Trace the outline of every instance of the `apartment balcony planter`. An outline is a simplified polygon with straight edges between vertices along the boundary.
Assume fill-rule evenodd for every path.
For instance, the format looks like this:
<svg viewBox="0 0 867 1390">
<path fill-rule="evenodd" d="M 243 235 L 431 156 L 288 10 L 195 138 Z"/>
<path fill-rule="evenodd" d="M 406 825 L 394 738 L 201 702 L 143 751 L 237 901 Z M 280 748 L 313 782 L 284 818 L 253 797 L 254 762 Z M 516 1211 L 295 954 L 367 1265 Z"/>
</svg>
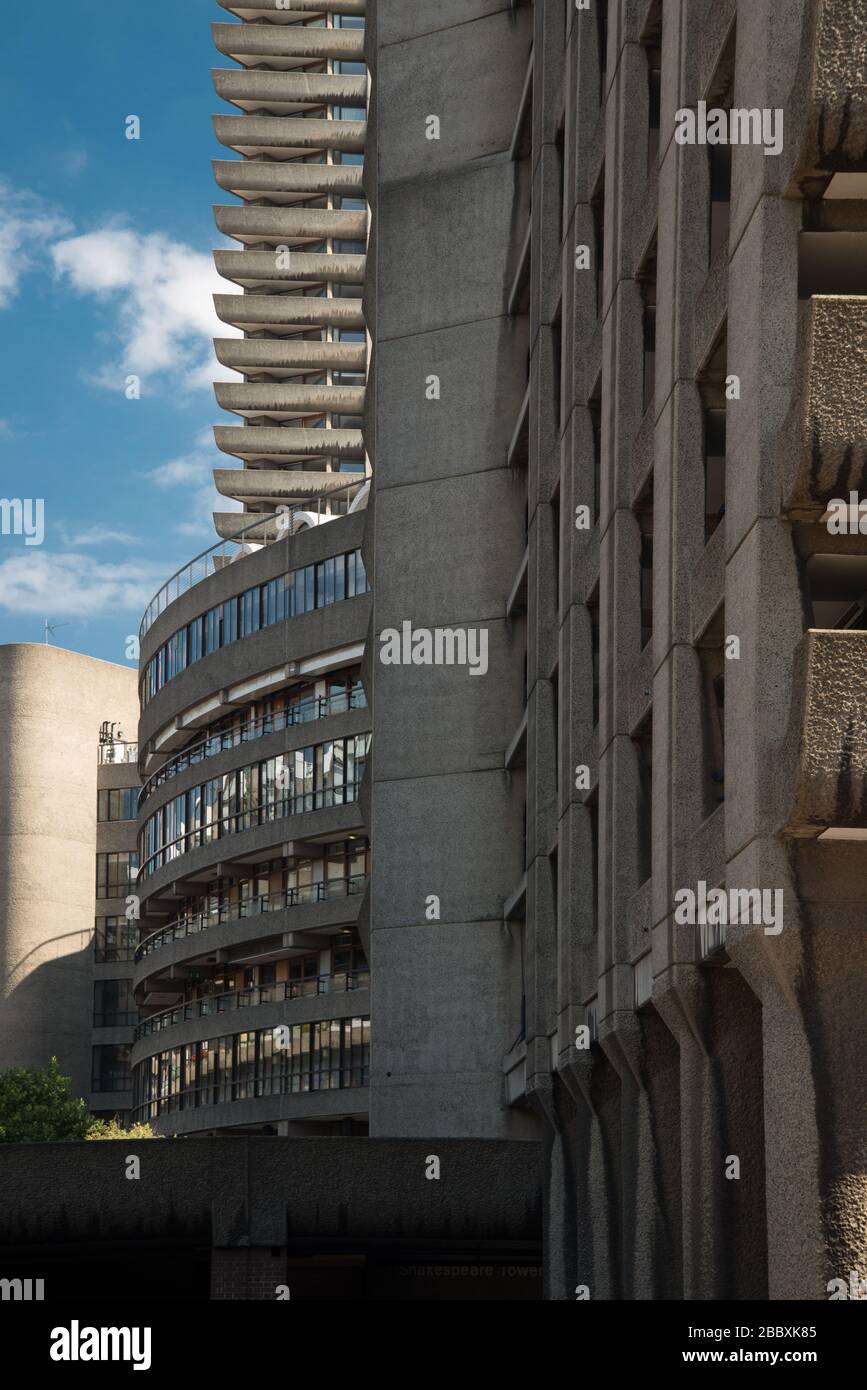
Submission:
<svg viewBox="0 0 867 1390">
<path fill-rule="evenodd" d="M 216 23 L 212 26 L 213 41 L 218 51 L 243 66 L 256 67 L 265 63 L 275 70 L 299 68 L 328 59 L 364 61 L 364 29 L 331 29 L 308 26 L 246 23 L 241 25 Z"/>
<path fill-rule="evenodd" d="M 272 382 L 268 383 L 219 383 L 214 387 L 218 403 L 222 408 L 246 417 L 265 417 L 271 420 L 286 420 L 331 412 L 361 414 L 364 408 L 365 390 L 363 386 L 313 385 Z M 325 482 L 321 478 L 312 480 L 311 491 L 324 491 Z M 346 486 L 346 478 L 337 476 L 333 481 L 334 488 Z M 286 485 L 291 486 L 291 480 L 286 480 Z"/>
<path fill-rule="evenodd" d="M 811 41 L 806 45 L 786 118 L 794 122 L 793 147 L 797 151 L 791 178 L 794 192 L 808 181 L 842 173 L 863 173 L 864 152 L 867 147 L 867 88 L 864 81 L 863 28 L 863 0 L 824 0 L 808 8 L 808 21 L 812 26 Z"/>
<path fill-rule="evenodd" d="M 793 789 L 783 833 L 790 837 L 867 840 L 867 631 L 809 630 L 800 643 L 793 682 L 794 700 L 785 750 Z"/>
<path fill-rule="evenodd" d="M 275 204 L 289 204 L 321 195 L 363 196 L 363 170 L 360 165 L 340 164 L 304 164 L 261 160 L 218 160 L 213 162 L 213 170 L 216 182 L 224 190 L 246 200 L 266 198 Z"/>
<path fill-rule="evenodd" d="M 361 285 L 365 279 L 366 258 L 363 253 L 348 253 L 292 251 L 284 260 L 272 251 L 238 250 L 218 250 L 214 252 L 215 266 L 220 276 L 246 289 L 269 290 L 279 293 L 292 289 L 329 283 Z"/>
<path fill-rule="evenodd" d="M 219 320 L 250 333 L 284 333 L 288 328 L 329 327 L 333 329 L 362 330 L 365 322 L 360 298 L 324 298 L 315 296 L 265 295 L 234 295 L 216 294 L 214 298 L 215 311 Z M 298 344 L 300 350 L 306 351 L 307 344 Z"/>
<path fill-rule="evenodd" d="M 319 241 L 325 238 L 367 240 L 367 214 L 365 210 L 346 210 L 311 208 L 216 206 L 214 211 L 217 228 L 222 233 L 243 242 L 256 245 L 269 241 L 276 246 L 297 241 L 302 249 L 305 240 Z"/>
<path fill-rule="evenodd" d="M 312 72 L 275 72 L 266 70 L 214 69 L 212 75 L 215 91 L 219 97 L 245 111 L 266 111 L 272 115 L 296 114 L 306 108 L 324 105 L 364 107 L 367 100 L 367 83 L 365 75 L 348 75 Z"/>
<path fill-rule="evenodd" d="M 360 154 L 364 151 L 366 136 L 366 121 L 325 120 L 290 116 L 262 116 L 245 114 L 236 116 L 217 116 L 213 118 L 214 131 L 219 142 L 245 156 L 267 155 L 275 159 L 295 158 L 313 150 L 336 150 Z"/>
<path fill-rule="evenodd" d="M 334 370 L 357 373 L 363 377 L 366 373 L 367 359 L 366 343 L 342 342 L 318 342 L 252 338 L 245 339 L 228 338 L 214 340 L 215 353 L 221 364 L 247 374 L 266 373 L 270 378 L 281 379 L 308 373 L 314 370 Z M 243 297 L 225 296 L 235 303 Z"/>
<path fill-rule="evenodd" d="M 820 520 L 832 498 L 848 501 L 849 491 L 867 491 L 867 299 L 856 296 L 815 296 L 802 307 L 801 341 L 794 402 L 785 424 L 779 449 L 784 510 L 791 520 Z"/>
</svg>

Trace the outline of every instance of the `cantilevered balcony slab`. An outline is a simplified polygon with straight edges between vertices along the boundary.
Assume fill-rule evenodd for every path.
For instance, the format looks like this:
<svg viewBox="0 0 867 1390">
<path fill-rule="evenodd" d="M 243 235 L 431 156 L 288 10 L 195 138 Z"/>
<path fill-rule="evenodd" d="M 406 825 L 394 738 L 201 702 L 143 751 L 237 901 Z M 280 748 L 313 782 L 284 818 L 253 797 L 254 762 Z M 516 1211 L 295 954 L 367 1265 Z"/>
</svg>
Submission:
<svg viewBox="0 0 867 1390">
<path fill-rule="evenodd" d="M 327 105 L 364 107 L 367 99 L 367 78 L 363 75 L 344 75 L 302 72 L 274 72 L 263 70 L 233 69 L 213 69 L 212 74 L 215 90 L 218 96 L 244 110 L 271 113 L 277 115 L 293 114 L 306 108 Z"/>
<path fill-rule="evenodd" d="M 234 206 L 215 206 L 213 210 L 217 227 L 222 233 L 246 244 L 299 244 L 302 248 L 305 241 L 320 241 L 326 238 L 367 240 L 367 210 L 337 210 L 301 207 L 284 207 Z"/>
<path fill-rule="evenodd" d="M 212 165 L 216 182 L 224 190 L 246 200 L 265 198 L 274 203 L 287 204 L 314 199 L 318 196 L 334 195 L 363 197 L 363 167 L 356 164 L 326 164 L 271 162 L 263 160 L 215 160 Z"/>
<path fill-rule="evenodd" d="M 364 255 L 294 252 L 282 257 L 277 252 L 259 251 L 236 251 L 214 250 L 214 262 L 221 277 L 245 288 L 278 289 L 285 290 L 297 286 L 328 282 L 361 285 L 364 281 L 366 259 Z M 285 268 L 279 263 L 284 258 L 290 263 Z"/>
<path fill-rule="evenodd" d="M 343 152 L 362 153 L 365 147 L 366 122 L 280 116 L 276 117 L 252 115 L 216 115 L 212 118 L 215 134 L 220 143 L 248 157 L 267 155 L 274 159 L 292 159 L 315 150 L 335 150 Z"/>
<path fill-rule="evenodd" d="M 323 11 L 323 0 L 294 0 L 289 8 L 283 0 L 253 0 L 217 0 L 218 4 L 224 9 L 248 22 L 259 20 L 275 23 L 296 23 L 299 14 L 310 13 L 317 14 Z M 363 16 L 366 12 L 366 0 L 328 0 L 327 7 L 333 14 Z"/>
<path fill-rule="evenodd" d="M 811 630 L 806 633 L 798 649 L 793 678 L 793 704 L 783 765 L 794 770 L 794 789 L 783 834 L 794 837 L 820 837 L 824 839 L 867 839 L 867 631 Z"/>
<path fill-rule="evenodd" d="M 214 340 L 215 353 L 221 364 L 249 375 L 261 373 L 279 379 L 313 371 L 328 369 L 364 373 L 367 365 L 367 349 L 365 343 L 313 342 L 307 340 L 222 338 Z"/>
<path fill-rule="evenodd" d="M 364 29 L 332 29 L 301 25 L 213 23 L 212 28 L 213 41 L 218 51 L 244 66 L 259 67 L 266 64 L 277 70 L 300 68 L 329 59 L 364 61 Z"/>
<path fill-rule="evenodd" d="M 793 404 L 782 431 L 778 451 L 784 509 L 791 519 L 819 520 L 831 499 L 849 500 L 849 492 L 867 493 L 867 297 L 821 296 L 806 301 L 801 308 L 802 321 L 799 327 L 799 358 Z"/>
<path fill-rule="evenodd" d="M 809 18 L 812 28 L 811 42 L 805 47 L 790 107 L 794 128 L 790 131 L 790 111 L 786 112 L 787 142 L 796 152 L 789 192 L 794 193 L 808 181 L 822 180 L 837 174 L 862 173 L 867 145 L 867 88 L 863 39 L 864 9 L 862 0 L 823 0 L 811 7 Z"/>
<path fill-rule="evenodd" d="M 214 296 L 215 311 L 221 320 L 247 332 L 266 331 L 280 334 L 292 328 L 311 328 L 322 326 L 344 329 L 364 329 L 364 320 L 361 298 L 351 299 L 285 295 L 218 295 Z"/>
<path fill-rule="evenodd" d="M 263 416 L 278 420 L 287 420 L 305 414 L 331 412 L 350 414 L 362 414 L 364 406 L 365 387 L 298 385 L 278 383 L 215 383 L 215 392 L 218 404 L 223 408 L 249 418 Z"/>
<path fill-rule="evenodd" d="M 302 459 L 306 456 L 356 458 L 364 458 L 364 445 L 361 431 L 336 429 L 307 430 L 290 427 L 274 428 L 262 426 L 214 426 L 215 443 L 220 450 L 247 461 L 266 457 L 288 462 Z"/>
<path fill-rule="evenodd" d="M 241 531 L 245 531 L 244 542 L 269 542 L 275 540 L 282 532 L 277 529 L 280 522 L 285 526 L 282 515 L 271 512 L 233 512 L 229 513 L 212 513 L 216 534 L 223 540 L 236 540 Z"/>
<path fill-rule="evenodd" d="M 349 479 L 345 473 L 325 473 L 321 471 L 249 469 L 214 469 L 213 476 L 217 491 L 223 496 L 230 497 L 251 508 L 266 503 L 274 507 L 294 501 L 302 502 L 312 498 L 321 497 L 323 493 L 345 491 Z"/>
</svg>

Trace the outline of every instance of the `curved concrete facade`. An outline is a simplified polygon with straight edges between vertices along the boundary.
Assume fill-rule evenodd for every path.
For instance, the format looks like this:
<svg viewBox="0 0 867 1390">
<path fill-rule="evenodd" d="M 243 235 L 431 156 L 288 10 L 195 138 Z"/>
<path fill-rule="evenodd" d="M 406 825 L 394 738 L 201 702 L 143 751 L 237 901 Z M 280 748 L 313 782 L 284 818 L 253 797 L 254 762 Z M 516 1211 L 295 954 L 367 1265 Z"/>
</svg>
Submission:
<svg viewBox="0 0 867 1390">
<path fill-rule="evenodd" d="M 74 1093 L 85 1097 L 90 1093 L 94 965 L 93 952 L 99 732 L 103 721 L 116 721 L 132 734 L 137 720 L 136 671 L 49 646 L 19 644 L 0 647 L 0 721 L 6 744 L 0 768 L 0 1067 L 42 1066 L 56 1053 L 63 1072 L 71 1076 Z"/>
</svg>

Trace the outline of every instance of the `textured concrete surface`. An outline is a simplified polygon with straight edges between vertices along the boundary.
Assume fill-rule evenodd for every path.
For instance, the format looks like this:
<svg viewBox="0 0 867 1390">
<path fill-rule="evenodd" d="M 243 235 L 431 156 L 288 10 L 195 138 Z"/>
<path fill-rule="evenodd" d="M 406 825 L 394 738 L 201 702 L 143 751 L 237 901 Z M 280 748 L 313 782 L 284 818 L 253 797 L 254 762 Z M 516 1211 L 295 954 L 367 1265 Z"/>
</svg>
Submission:
<svg viewBox="0 0 867 1390">
<path fill-rule="evenodd" d="M 93 998 L 93 938 L 95 914 L 123 911 L 115 900 L 95 900 L 97 837 L 97 761 L 100 724 L 116 720 L 130 738 L 136 726 L 136 671 L 50 646 L 21 644 L 0 646 L 0 722 L 7 739 L 0 780 L 0 1067 L 43 1067 L 54 1053 L 77 1095 L 90 1095 Z M 137 781 L 134 764 L 127 770 L 126 785 Z M 130 827 L 113 832 L 130 844 Z"/>
</svg>

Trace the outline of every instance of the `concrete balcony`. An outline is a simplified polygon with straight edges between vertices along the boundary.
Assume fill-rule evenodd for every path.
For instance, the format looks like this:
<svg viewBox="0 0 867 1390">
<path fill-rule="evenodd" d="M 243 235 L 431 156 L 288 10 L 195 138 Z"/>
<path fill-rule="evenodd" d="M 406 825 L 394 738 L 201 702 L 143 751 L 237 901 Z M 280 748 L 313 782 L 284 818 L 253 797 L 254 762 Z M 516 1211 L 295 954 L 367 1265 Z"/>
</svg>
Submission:
<svg viewBox="0 0 867 1390">
<path fill-rule="evenodd" d="M 339 195 L 363 197 L 363 167 L 356 164 L 308 164 L 264 161 L 260 160 L 215 160 L 212 165 L 216 183 L 224 190 L 246 200 L 267 198 L 271 203 L 284 204 L 307 200 L 318 196 Z"/>
<path fill-rule="evenodd" d="M 867 490 L 867 297 L 820 296 L 812 298 L 802 306 L 801 343 L 793 404 L 782 433 L 778 455 L 780 461 L 783 510 L 793 520 L 819 521 L 831 499 L 849 500 L 849 492 Z"/>
<path fill-rule="evenodd" d="M 788 773 L 785 784 L 793 789 L 783 834 L 798 838 L 867 840 L 867 631 L 809 630 L 798 648 L 793 679 L 793 704 L 786 746 Z"/>
<path fill-rule="evenodd" d="M 229 497 L 255 509 L 256 504 L 266 503 L 275 507 L 293 501 L 300 503 L 312 498 L 321 498 L 327 491 L 340 492 L 346 489 L 347 475 L 340 473 L 311 472 L 298 470 L 234 469 L 216 469 L 213 474 L 216 487 L 221 496 Z"/>
<path fill-rule="evenodd" d="M 792 191 L 815 179 L 826 181 L 829 176 L 844 175 L 838 193 L 846 197 L 846 175 L 864 175 L 864 152 L 867 147 L 867 87 L 864 80 L 864 0 L 825 0 L 812 8 L 812 40 L 807 49 L 791 104 L 795 124 L 793 146 L 797 152 L 792 177 Z"/>
<path fill-rule="evenodd" d="M 313 151 L 333 150 L 342 152 L 363 153 L 366 139 L 366 122 L 334 120 L 285 116 L 271 117 L 245 114 L 240 116 L 215 115 L 212 119 L 216 137 L 220 143 L 247 157 L 266 155 L 275 160 L 292 159 Z"/>
<path fill-rule="evenodd" d="M 243 426 L 214 426 L 215 445 L 222 451 L 246 461 L 257 460 L 264 457 L 285 463 L 301 461 L 309 457 L 336 457 L 361 460 L 365 456 L 361 430 L 329 429 L 312 430 L 289 427 Z"/>
<path fill-rule="evenodd" d="M 365 241 L 367 236 L 367 210 L 335 210 L 303 207 L 287 208 L 216 206 L 214 210 L 216 224 L 219 231 L 245 244 L 252 245 L 266 243 L 277 245 L 286 244 L 303 246 L 307 242 L 341 238 Z"/>
<path fill-rule="evenodd" d="M 368 881 L 359 877 L 328 885 L 320 884 L 258 897 L 211 914 L 186 913 L 149 934 L 136 951 L 134 987 L 138 997 L 183 991 L 183 974 L 197 963 L 214 961 L 218 954 L 224 964 L 237 965 L 261 953 L 262 943 L 270 943 L 276 959 L 331 946 L 342 932 L 356 923 Z"/>
<path fill-rule="evenodd" d="M 281 269 L 279 253 L 247 250 L 243 251 L 215 250 L 214 255 L 215 268 L 222 277 L 248 289 L 276 290 L 282 292 L 315 284 L 340 283 L 359 285 L 364 281 L 366 256 L 350 254 L 291 252 L 288 267 Z"/>
<path fill-rule="evenodd" d="M 246 67 L 260 67 L 265 64 L 278 71 L 300 68 L 329 59 L 364 61 L 364 29 L 332 29 L 300 26 L 295 24 L 233 24 L 213 23 L 212 28 L 213 41 L 219 52 Z"/>
<path fill-rule="evenodd" d="M 227 1032 L 370 1014 L 369 973 L 358 971 L 342 978 L 323 976 L 311 981 L 233 991 L 173 1007 L 151 1016 L 138 1025 L 132 1056 L 133 1068 L 154 1053 L 186 1043 L 204 1040 Z"/>
<path fill-rule="evenodd" d="M 267 295 L 228 295 L 216 294 L 214 298 L 215 313 L 223 321 L 250 333 L 261 332 L 283 333 L 292 328 L 302 329 L 320 327 L 358 330 L 365 328 L 361 298 L 331 299 L 313 296 Z"/>
<path fill-rule="evenodd" d="M 270 23 L 291 24 L 297 22 L 298 16 L 305 13 L 318 14 L 323 10 L 322 0 L 294 0 L 289 10 L 277 0 L 245 0 L 216 0 L 221 7 L 243 20 L 250 22 L 264 20 Z M 366 12 L 366 0 L 328 0 L 327 8 L 332 14 L 340 15 L 363 16 Z"/>
<path fill-rule="evenodd" d="M 215 392 L 218 403 L 222 408 L 246 418 L 262 417 L 282 421 L 331 412 L 359 415 L 364 409 L 365 388 L 327 385 L 295 385 L 280 383 L 215 383 Z"/>
<path fill-rule="evenodd" d="M 306 340 L 242 339 L 214 339 L 215 354 L 222 364 L 251 376 L 262 373 L 277 379 L 318 370 L 336 370 L 366 373 L 367 363 L 367 343 L 314 342 Z"/>
<path fill-rule="evenodd" d="M 277 115 L 294 114 L 310 106 L 332 105 L 365 106 L 367 99 L 367 78 L 363 75 L 334 75 L 326 73 L 288 72 L 275 72 L 259 70 L 233 70 L 213 69 L 212 74 L 215 90 L 219 97 L 245 111 L 268 112 Z"/>
</svg>

